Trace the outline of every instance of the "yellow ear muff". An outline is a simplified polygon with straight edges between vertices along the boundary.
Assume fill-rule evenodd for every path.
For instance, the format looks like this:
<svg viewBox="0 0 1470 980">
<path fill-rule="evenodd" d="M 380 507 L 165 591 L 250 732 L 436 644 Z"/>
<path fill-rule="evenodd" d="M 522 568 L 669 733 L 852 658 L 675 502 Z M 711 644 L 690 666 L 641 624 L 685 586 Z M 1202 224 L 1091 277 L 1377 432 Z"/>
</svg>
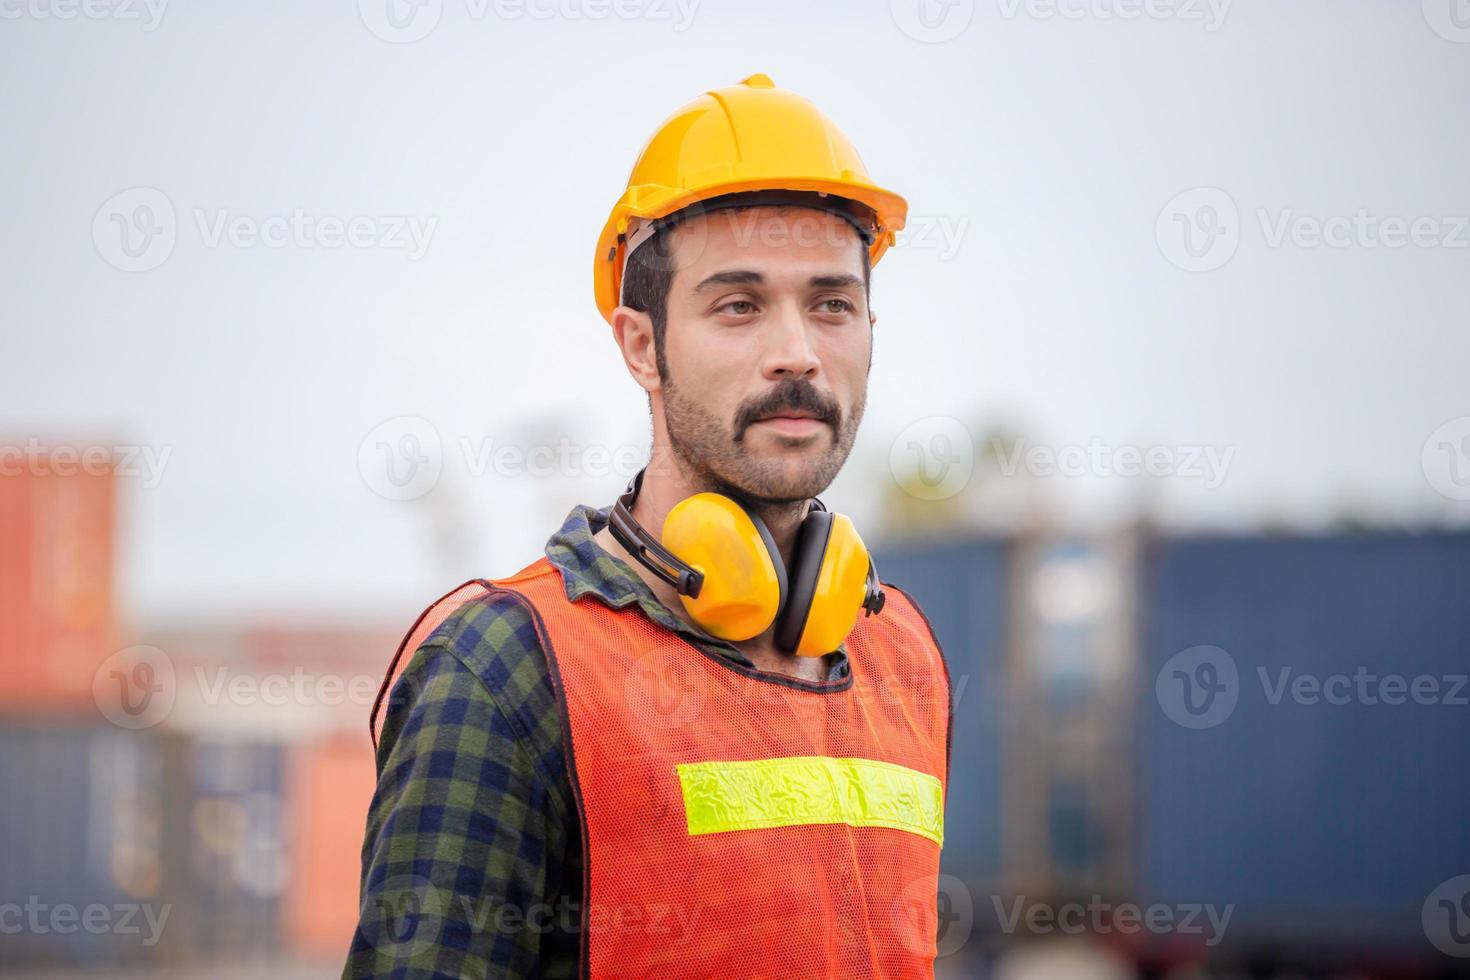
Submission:
<svg viewBox="0 0 1470 980">
<path fill-rule="evenodd" d="M 674 506 L 666 517 L 660 541 L 666 549 L 704 575 L 698 597 L 680 596 L 682 603 L 696 623 L 713 636 L 736 642 L 759 635 L 771 625 L 780 609 L 784 595 L 784 569 L 778 568 L 766 533 L 737 502 L 721 494 L 706 492 L 689 496 Z"/>
<path fill-rule="evenodd" d="M 831 529 L 818 571 L 809 610 L 794 653 L 803 656 L 820 656 L 835 650 L 853 629 L 866 596 L 869 555 L 851 520 L 846 515 L 834 513 L 831 519 Z"/>
</svg>

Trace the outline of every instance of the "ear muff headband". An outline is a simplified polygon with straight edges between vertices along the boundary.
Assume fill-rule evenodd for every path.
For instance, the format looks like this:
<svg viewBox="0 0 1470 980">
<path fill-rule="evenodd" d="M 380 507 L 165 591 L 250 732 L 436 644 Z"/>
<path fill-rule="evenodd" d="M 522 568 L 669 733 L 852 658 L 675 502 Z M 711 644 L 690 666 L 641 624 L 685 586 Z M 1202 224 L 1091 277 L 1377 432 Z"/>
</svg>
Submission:
<svg viewBox="0 0 1470 980">
<path fill-rule="evenodd" d="M 820 569 L 830 536 L 833 515 L 829 512 L 813 508 L 798 529 L 793 550 L 793 565 L 795 572 L 789 601 L 783 608 L 777 624 L 775 640 L 780 649 L 790 652 L 797 649 L 815 597 Z"/>
<path fill-rule="evenodd" d="M 644 470 L 640 469 L 630 482 L 624 494 L 615 501 L 609 520 L 609 528 L 616 541 L 637 561 L 675 589 L 682 596 L 697 597 L 702 589 L 703 574 L 684 562 L 662 545 L 660 541 L 648 532 L 632 517 L 631 510 L 641 486 Z"/>
</svg>

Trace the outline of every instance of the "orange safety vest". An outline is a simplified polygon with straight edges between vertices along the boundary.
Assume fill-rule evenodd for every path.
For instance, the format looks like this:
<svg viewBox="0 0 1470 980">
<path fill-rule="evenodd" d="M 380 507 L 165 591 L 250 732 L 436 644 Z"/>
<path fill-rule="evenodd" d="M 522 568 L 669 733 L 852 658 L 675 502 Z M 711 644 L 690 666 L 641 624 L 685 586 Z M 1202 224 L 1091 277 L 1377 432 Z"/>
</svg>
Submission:
<svg viewBox="0 0 1470 980">
<path fill-rule="evenodd" d="M 908 597 L 893 587 L 881 616 L 861 618 L 846 641 L 851 675 L 842 681 L 814 684 L 753 670 L 700 650 L 633 607 L 614 610 L 599 602 L 568 602 L 560 573 L 544 556 L 509 578 L 463 585 L 427 610 L 399 650 L 410 652 L 455 608 L 493 590 L 515 595 L 532 609 L 561 710 L 571 778 L 580 813 L 584 854 L 582 969 L 583 976 L 792 977 L 891 978 L 932 977 L 937 935 L 937 889 L 948 756 L 950 697 L 948 672 L 927 620 Z"/>
</svg>

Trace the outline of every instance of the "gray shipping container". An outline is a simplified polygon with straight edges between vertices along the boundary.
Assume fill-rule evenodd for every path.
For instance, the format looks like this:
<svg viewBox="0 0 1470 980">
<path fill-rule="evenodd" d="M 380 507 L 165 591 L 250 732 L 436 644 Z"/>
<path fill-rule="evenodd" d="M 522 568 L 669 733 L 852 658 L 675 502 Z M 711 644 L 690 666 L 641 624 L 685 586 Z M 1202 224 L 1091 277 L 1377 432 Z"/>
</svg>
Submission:
<svg viewBox="0 0 1470 980">
<path fill-rule="evenodd" d="M 0 938 L 0 964 L 136 965 L 157 959 L 169 923 L 169 904 L 163 893 L 162 840 L 162 767 L 154 735 L 105 727 L 95 728 L 0 724 Z"/>
<path fill-rule="evenodd" d="M 182 833 L 171 842 L 170 866 L 180 894 L 187 896 L 187 908 L 179 923 L 190 955 L 206 958 L 235 958 L 246 952 L 266 952 L 279 948 L 281 904 L 290 872 L 285 840 L 282 748 L 269 742 L 222 736 L 192 738 L 175 747 L 170 769 L 171 807 L 181 818 Z"/>
</svg>

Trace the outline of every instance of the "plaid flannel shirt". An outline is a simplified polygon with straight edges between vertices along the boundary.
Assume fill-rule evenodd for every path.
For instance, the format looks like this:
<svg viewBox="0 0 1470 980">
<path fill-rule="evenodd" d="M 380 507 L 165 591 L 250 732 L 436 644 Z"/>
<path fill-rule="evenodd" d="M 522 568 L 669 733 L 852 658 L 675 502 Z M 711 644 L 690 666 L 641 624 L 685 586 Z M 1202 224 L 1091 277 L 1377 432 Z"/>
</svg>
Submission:
<svg viewBox="0 0 1470 980">
<path fill-rule="evenodd" d="M 573 977 L 578 970 L 583 871 L 580 823 L 570 784 L 560 709 L 551 685 L 548 662 L 528 613 L 520 603 L 492 594 L 458 608 L 419 647 L 391 692 L 377 753 L 378 785 L 370 807 L 363 849 L 362 911 L 342 977 L 511 977 Z M 546 546 L 547 557 L 560 570 L 569 601 L 599 601 L 614 609 L 635 605 L 655 623 L 685 635 L 692 643 L 750 668 L 754 665 L 732 644 L 710 637 L 670 612 L 626 563 L 603 550 L 591 537 L 607 523 L 610 507 L 576 506 Z M 829 680 L 841 679 L 850 670 L 844 645 L 828 656 Z"/>
</svg>

